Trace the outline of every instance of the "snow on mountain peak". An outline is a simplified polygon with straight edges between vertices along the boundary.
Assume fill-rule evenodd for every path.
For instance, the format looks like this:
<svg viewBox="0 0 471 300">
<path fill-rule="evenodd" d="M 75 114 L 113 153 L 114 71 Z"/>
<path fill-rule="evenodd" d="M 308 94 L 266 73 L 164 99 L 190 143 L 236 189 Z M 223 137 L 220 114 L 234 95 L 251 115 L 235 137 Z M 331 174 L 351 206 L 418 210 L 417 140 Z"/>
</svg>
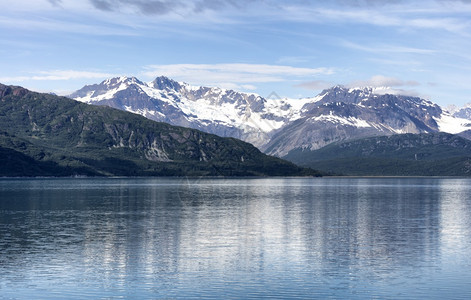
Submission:
<svg viewBox="0 0 471 300">
<path fill-rule="evenodd" d="M 372 95 L 385 95 L 387 94 L 401 96 L 403 91 L 395 89 L 389 86 L 359 86 L 357 87 L 350 87 L 349 89 L 349 93 L 357 92 L 358 93 L 362 94 L 362 96 L 366 97 Z"/>
<path fill-rule="evenodd" d="M 131 85 L 132 84 L 141 84 L 143 83 L 136 78 L 137 77 L 119 76 L 121 77 L 117 77 L 106 79 L 100 84 L 108 86 L 113 86 L 123 84 Z"/>
<path fill-rule="evenodd" d="M 378 95 L 382 95 L 386 94 L 391 91 L 391 95 L 393 90 L 393 89 L 389 87 L 385 86 L 380 86 L 376 87 L 370 86 L 353 86 L 349 87 L 341 85 L 337 85 L 333 87 L 325 90 L 320 94 L 323 95 L 328 94 L 332 95 L 349 94 L 354 94 L 360 97 L 368 97 L 375 94 Z"/>
<path fill-rule="evenodd" d="M 118 92 L 125 90 L 130 86 L 134 85 L 137 86 L 141 86 L 146 85 L 134 77 L 121 76 L 107 79 L 101 82 L 100 84 L 88 85 L 81 89 L 68 96 L 76 100 L 87 103 L 92 103 L 101 101 L 113 98 Z"/>
<path fill-rule="evenodd" d="M 178 91 L 184 84 L 180 83 L 169 78 L 164 76 L 160 76 L 150 83 L 148 84 L 152 87 L 156 89 L 163 90 L 173 90 Z"/>
<path fill-rule="evenodd" d="M 468 120 L 471 120 L 471 103 L 468 103 L 463 106 L 464 107 L 459 108 L 453 105 L 447 107 L 449 112 L 455 117 L 460 118 L 464 118 Z"/>
</svg>

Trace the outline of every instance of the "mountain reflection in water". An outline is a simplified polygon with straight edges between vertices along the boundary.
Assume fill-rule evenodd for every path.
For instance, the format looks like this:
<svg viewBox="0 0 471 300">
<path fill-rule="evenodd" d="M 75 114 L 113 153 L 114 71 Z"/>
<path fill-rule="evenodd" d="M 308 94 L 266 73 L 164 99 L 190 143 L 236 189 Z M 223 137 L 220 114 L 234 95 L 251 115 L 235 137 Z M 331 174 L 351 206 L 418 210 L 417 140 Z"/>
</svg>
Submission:
<svg viewBox="0 0 471 300">
<path fill-rule="evenodd" d="M 136 179 L 0 179 L 0 299 L 26 299 L 40 294 L 43 299 L 66 298 L 183 298 L 336 298 L 445 299 L 469 299 L 471 295 L 471 179 L 411 178 L 328 178 L 318 179 L 290 178 L 236 179 L 140 178 Z"/>
</svg>

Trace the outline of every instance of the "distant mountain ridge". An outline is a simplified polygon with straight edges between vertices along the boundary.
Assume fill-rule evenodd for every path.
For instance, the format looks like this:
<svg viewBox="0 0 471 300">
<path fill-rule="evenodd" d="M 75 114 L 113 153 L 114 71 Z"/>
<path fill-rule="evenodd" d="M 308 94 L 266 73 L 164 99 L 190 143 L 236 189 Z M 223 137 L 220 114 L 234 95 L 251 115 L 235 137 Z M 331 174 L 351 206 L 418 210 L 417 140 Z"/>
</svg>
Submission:
<svg viewBox="0 0 471 300">
<path fill-rule="evenodd" d="M 384 94 L 385 89 L 368 87 L 352 88 L 338 86 L 325 90 L 315 97 L 302 99 L 266 99 L 257 95 L 216 88 L 196 87 L 185 83 L 177 82 L 165 77 L 157 77 L 153 82 L 145 83 L 134 77 L 120 77 L 103 81 L 99 84 L 87 86 L 70 95 L 74 99 L 91 104 L 104 105 L 140 114 L 154 120 L 196 129 L 222 136 L 236 137 L 253 144 L 266 153 L 282 157 L 295 149 L 304 149 L 315 150 L 334 142 L 345 141 L 364 137 L 393 135 L 403 133 L 429 133 L 436 132 L 461 133 L 465 137 L 471 137 L 471 120 L 454 116 L 432 102 L 416 97 Z"/>
<path fill-rule="evenodd" d="M 304 166 L 315 167 L 323 171 L 344 175 L 379 176 L 471 176 L 471 141 L 458 136 L 445 133 L 423 133 L 419 134 L 402 134 L 389 136 L 373 137 L 334 143 L 317 150 L 305 150 L 297 149 L 290 152 L 285 158 L 289 160 Z"/>
<path fill-rule="evenodd" d="M 457 109 L 451 113 L 456 117 L 458 118 L 462 118 L 466 119 L 471 120 L 471 103 L 467 103 L 464 107 Z"/>
<path fill-rule="evenodd" d="M 302 113 L 302 117 L 287 125 L 274 134 L 270 142 L 263 148 L 265 152 L 282 157 L 294 149 L 305 149 L 314 150 L 319 149 L 331 143 L 373 136 L 386 136 L 404 133 L 422 133 L 441 132 L 458 133 L 471 128 L 471 122 L 468 120 L 456 118 L 432 102 L 416 97 L 386 94 L 376 94 L 375 89 L 370 87 L 362 88 L 347 88 L 339 86 L 321 92 L 316 100 L 304 105 Z"/>
<path fill-rule="evenodd" d="M 0 154 L 0 176 L 66 176 L 79 175 L 102 176 L 264 176 L 320 175 L 313 170 L 300 168 L 293 164 L 264 154 L 252 145 L 233 138 L 224 138 L 192 129 L 152 121 L 141 116 L 111 108 L 88 105 L 64 97 L 32 92 L 20 87 L 0 85 Z"/>
</svg>

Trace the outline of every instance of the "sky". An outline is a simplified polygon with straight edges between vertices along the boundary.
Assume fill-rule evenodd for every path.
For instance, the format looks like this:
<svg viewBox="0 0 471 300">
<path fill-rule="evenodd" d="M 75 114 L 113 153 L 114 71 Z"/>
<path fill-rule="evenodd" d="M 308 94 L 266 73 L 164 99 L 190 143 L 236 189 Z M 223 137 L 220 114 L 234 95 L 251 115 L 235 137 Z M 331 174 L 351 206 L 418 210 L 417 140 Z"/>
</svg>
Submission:
<svg viewBox="0 0 471 300">
<path fill-rule="evenodd" d="M 294 98 L 313 97 L 326 88 L 337 85 L 352 86 L 388 86 L 390 92 L 423 97 L 443 106 L 453 104 L 460 106 L 471 101 L 471 0 L 410 1 L 394 0 L 238 0 L 0 0 L 0 83 L 23 86 L 31 90 L 66 95 L 88 84 L 93 84 L 114 76 L 134 76 L 143 81 L 151 81 L 158 76 L 164 76 L 193 85 L 214 86 L 259 94 L 265 97 L 274 93 L 282 97 Z"/>
</svg>

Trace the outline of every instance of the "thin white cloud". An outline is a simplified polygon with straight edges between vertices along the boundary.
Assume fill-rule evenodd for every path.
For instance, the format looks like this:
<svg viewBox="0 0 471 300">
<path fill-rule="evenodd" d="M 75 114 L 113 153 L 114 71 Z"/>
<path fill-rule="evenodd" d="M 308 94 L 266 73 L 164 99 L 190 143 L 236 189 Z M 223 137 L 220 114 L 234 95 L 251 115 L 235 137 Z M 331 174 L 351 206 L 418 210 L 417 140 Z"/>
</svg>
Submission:
<svg viewBox="0 0 471 300">
<path fill-rule="evenodd" d="M 44 18 L 35 20 L 29 19 L 20 19 L 13 17 L 0 16 L 0 27 L 18 29 L 32 32 L 40 30 L 54 32 L 61 32 L 79 34 L 90 35 L 124 36 L 133 36 L 137 35 L 136 31 L 129 28 L 115 26 L 114 24 L 86 24 L 67 20 L 47 19 Z"/>
<path fill-rule="evenodd" d="M 395 53 L 418 54 L 433 54 L 438 52 L 432 49 L 426 49 L 410 47 L 383 44 L 367 45 L 363 45 L 355 43 L 348 41 L 342 41 L 340 44 L 345 47 L 351 49 L 374 53 Z"/>
<path fill-rule="evenodd" d="M 151 78 L 163 75 L 183 81 L 200 84 L 221 86 L 251 84 L 250 88 L 254 90 L 256 83 L 264 83 L 290 81 L 296 79 L 310 78 L 321 75 L 329 75 L 334 73 L 333 69 L 327 68 L 301 68 L 279 65 L 255 64 L 232 63 L 228 64 L 183 64 L 161 65 L 153 65 L 147 66 L 142 74 L 147 77 Z"/>
<path fill-rule="evenodd" d="M 282 64 L 297 64 L 306 63 L 315 59 L 315 57 L 305 56 L 286 56 L 279 58 L 277 61 L 277 63 Z"/>
<path fill-rule="evenodd" d="M 387 94 L 394 95 L 400 95 L 405 96 L 418 97 L 426 99 L 430 98 L 429 97 L 425 95 L 423 95 L 415 90 L 407 89 L 390 88 L 386 87 L 379 87 L 374 90 L 374 93 L 378 95 L 383 95 Z"/>
<path fill-rule="evenodd" d="M 39 75 L 32 76 L 32 80 L 61 80 L 82 79 L 92 79 L 105 78 L 114 76 L 114 74 L 98 72 L 83 71 L 69 70 L 55 70 L 53 71 L 45 71 L 39 72 Z"/>
<path fill-rule="evenodd" d="M 322 90 L 330 87 L 334 85 L 335 84 L 326 81 L 320 80 L 314 80 L 316 81 L 311 81 L 303 82 L 299 84 L 294 85 L 294 87 L 298 87 L 303 88 L 309 90 Z"/>
<path fill-rule="evenodd" d="M 35 74 L 23 76 L 5 77 L 0 77 L 0 82 L 9 83 L 18 83 L 28 81 L 60 81 L 80 79 L 99 79 L 111 77 L 116 76 L 115 74 L 99 72 L 82 71 L 72 70 L 55 70 L 51 71 L 40 71 L 35 73 Z"/>
<path fill-rule="evenodd" d="M 214 86 L 218 86 L 216 87 L 229 90 L 241 91 L 252 92 L 256 90 L 258 88 L 254 85 L 248 84 L 238 84 L 231 82 L 220 82 L 216 85 L 215 83 Z M 195 81 L 194 79 L 193 82 Z M 207 84 L 210 85 L 212 84 Z"/>
<path fill-rule="evenodd" d="M 17 84 L 17 83 L 26 81 L 31 80 L 31 77 L 25 76 L 3 76 L 5 77 L 0 77 L 0 83 L 5 84 Z"/>
<path fill-rule="evenodd" d="M 406 81 L 393 77 L 389 77 L 381 75 L 376 75 L 367 80 L 364 80 L 351 82 L 348 86 L 353 87 L 363 86 L 378 87 L 401 87 L 408 86 L 408 87 L 421 85 L 418 82 L 414 81 Z"/>
<path fill-rule="evenodd" d="M 380 95 L 387 94 L 400 95 L 415 96 L 421 96 L 421 94 L 410 87 L 415 87 L 420 85 L 420 83 L 412 80 L 408 81 L 403 80 L 393 77 L 389 77 L 381 75 L 376 75 L 367 80 L 362 80 L 354 81 L 348 84 L 347 83 L 347 87 L 371 87 L 375 88 L 375 93 Z"/>
<path fill-rule="evenodd" d="M 208 10 L 219 11 L 229 9 L 242 9 L 250 5 L 260 1 L 254 0 L 241 0 L 237 1 L 217 0 L 188 0 L 184 1 L 178 0 L 146 0 L 148 1 L 136 0 L 132 1 L 128 0 L 88 0 L 96 9 L 109 12 L 113 11 L 131 9 L 139 13 L 146 15 L 163 15 L 177 12 L 178 13 L 186 12 L 201 13 Z"/>
<path fill-rule="evenodd" d="M 332 1 L 338 5 L 329 6 L 324 4 L 317 4 L 298 2 L 292 2 L 281 7 L 281 12 L 277 17 L 281 19 L 297 22 L 301 22 L 325 24 L 329 23 L 340 24 L 362 24 L 385 27 L 394 27 L 407 30 L 413 29 L 418 30 L 422 30 L 426 29 L 438 31 L 446 31 L 465 36 L 470 36 L 469 32 L 471 27 L 471 23 L 467 15 L 461 15 L 471 11 L 471 2 L 457 1 L 430 1 L 426 2 L 420 1 L 356 1 L 356 5 L 352 5 L 351 1 Z M 446 17 L 442 17 L 447 14 L 452 14 L 452 16 Z"/>
<path fill-rule="evenodd" d="M 346 86 L 350 88 L 366 87 L 370 87 L 374 88 L 375 93 L 380 95 L 385 94 L 401 95 L 414 96 L 421 96 L 418 92 L 409 88 L 421 85 L 416 81 L 406 81 L 393 77 L 389 77 L 381 75 L 376 75 L 367 80 L 359 80 L 348 83 Z M 310 90 L 320 90 L 328 88 L 334 85 L 334 84 L 321 80 L 317 80 L 313 81 L 304 82 L 294 86 Z"/>
<path fill-rule="evenodd" d="M 155 0 L 151 1 L 111 0 L 91 0 L 85 1 L 63 0 L 45 0 L 39 1 L 19 0 L 12 3 L 5 3 L 6 8 L 23 11 L 47 10 L 57 12 L 72 11 L 80 15 L 104 18 L 110 17 L 124 19 L 137 17 L 141 18 L 135 21 L 142 24 L 147 22 L 156 23 L 173 21 L 178 23 L 193 22 L 206 24 L 215 23 L 253 23 L 257 19 L 326 24 L 341 24 L 348 23 L 421 30 L 425 29 L 444 30 L 464 35 L 469 35 L 471 24 L 468 16 L 459 14 L 471 11 L 471 2 L 455 0 L 439 1 L 393 1 L 299 1 L 253 0 L 234 1 L 214 0 Z M 82 28 L 68 24 L 62 24 L 67 26 L 55 26 L 56 30 L 69 27 L 74 31 L 82 31 Z M 442 17 L 448 13 L 453 16 Z M 0 0 L 0 4 L 8 1 Z M 32 24 L 27 24 L 29 29 Z M 29 21 L 25 19 L 20 21 Z"/>
<path fill-rule="evenodd" d="M 62 2 L 62 0 L 47 0 L 54 6 L 60 6 L 60 5 Z"/>
</svg>

